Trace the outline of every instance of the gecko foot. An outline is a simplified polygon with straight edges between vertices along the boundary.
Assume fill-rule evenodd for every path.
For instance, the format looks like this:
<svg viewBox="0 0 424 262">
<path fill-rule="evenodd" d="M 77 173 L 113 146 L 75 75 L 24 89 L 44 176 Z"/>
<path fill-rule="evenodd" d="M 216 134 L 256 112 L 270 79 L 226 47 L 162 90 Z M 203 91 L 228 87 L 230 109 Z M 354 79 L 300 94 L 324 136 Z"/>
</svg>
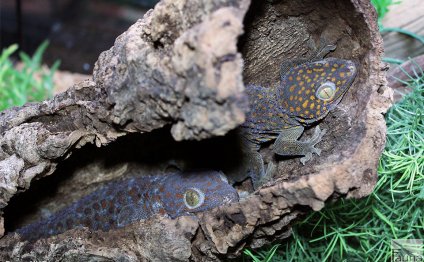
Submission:
<svg viewBox="0 0 424 262">
<path fill-rule="evenodd" d="M 267 168 L 264 174 L 256 184 L 254 185 L 255 189 L 256 189 L 266 183 L 270 181 L 271 181 L 274 176 L 274 175 L 277 171 L 277 165 L 275 164 L 272 161 L 268 163 Z"/>
<path fill-rule="evenodd" d="M 325 135 L 326 131 L 325 129 L 321 130 L 319 126 L 317 126 L 314 131 L 312 138 L 304 142 L 304 144 L 308 146 L 308 151 L 305 155 L 305 156 L 300 159 L 301 162 L 304 166 L 306 162 L 312 159 L 312 157 L 313 153 L 317 154 L 319 157 L 322 151 L 321 149 L 315 147 L 315 145 L 321 141 L 323 136 Z"/>
</svg>

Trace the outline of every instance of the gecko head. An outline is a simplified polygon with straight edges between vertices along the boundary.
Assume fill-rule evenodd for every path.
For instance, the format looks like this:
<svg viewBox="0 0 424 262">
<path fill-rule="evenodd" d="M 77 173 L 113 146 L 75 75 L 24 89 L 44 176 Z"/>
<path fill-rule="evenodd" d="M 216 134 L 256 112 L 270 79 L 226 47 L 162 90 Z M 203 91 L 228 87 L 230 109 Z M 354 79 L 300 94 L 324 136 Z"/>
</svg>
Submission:
<svg viewBox="0 0 424 262">
<path fill-rule="evenodd" d="M 200 171 L 191 171 L 179 172 L 169 176 L 162 186 L 161 202 L 162 202 L 166 213 L 170 215 L 173 218 L 190 213 L 201 212 L 225 204 L 238 201 L 238 195 L 236 190 L 229 184 L 225 177 L 221 172 L 209 170 L 204 170 Z"/>
<path fill-rule="evenodd" d="M 352 83 L 356 75 L 357 71 L 356 65 L 353 61 L 334 58 L 329 58 L 318 61 L 306 63 L 293 68 L 287 72 L 282 81 L 280 90 L 278 97 L 282 104 L 284 112 L 295 118 L 301 122 L 310 123 L 323 118 L 338 104 Z"/>
</svg>

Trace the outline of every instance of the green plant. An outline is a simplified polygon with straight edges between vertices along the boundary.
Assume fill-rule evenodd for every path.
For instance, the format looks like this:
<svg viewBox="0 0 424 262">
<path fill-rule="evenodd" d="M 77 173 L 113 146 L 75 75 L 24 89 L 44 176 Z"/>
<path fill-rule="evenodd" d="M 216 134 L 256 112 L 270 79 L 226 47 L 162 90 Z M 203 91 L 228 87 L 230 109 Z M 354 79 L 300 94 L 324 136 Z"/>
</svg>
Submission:
<svg viewBox="0 0 424 262">
<path fill-rule="evenodd" d="M 389 10 L 389 7 L 392 5 L 398 4 L 402 1 L 398 1 L 394 2 L 393 0 L 371 0 L 371 2 L 375 8 L 377 12 L 379 20 L 383 19 L 386 14 Z"/>
<path fill-rule="evenodd" d="M 48 45 L 48 41 L 44 41 L 37 49 L 32 57 L 22 52 L 19 53 L 20 60 L 22 61 L 22 67 L 20 70 L 16 69 L 9 57 L 19 48 L 16 44 L 10 46 L 2 51 L 0 58 L 0 111 L 13 106 L 20 106 L 28 102 L 37 101 L 41 101 L 52 96 L 53 86 L 53 75 L 59 66 L 60 62 L 57 60 L 49 70 L 42 67 L 42 56 Z"/>
<path fill-rule="evenodd" d="M 245 253 L 256 262 L 266 260 L 257 260 L 259 258 L 271 256 L 267 261 L 387 261 L 391 257 L 391 239 L 424 239 L 424 91 L 424 71 L 417 66 L 414 75 L 409 75 L 409 81 L 403 83 L 409 86 L 413 89 L 412 93 L 406 95 L 400 103 L 394 105 L 386 115 L 387 129 L 387 142 L 378 168 L 379 178 L 373 193 L 364 200 L 341 200 L 328 206 L 320 212 L 313 213 L 294 227 L 293 238 L 282 245 L 284 252 L 275 252 L 276 244 L 270 251 L 264 250 L 260 251 L 256 254 L 256 261 L 251 252 Z"/>
<path fill-rule="evenodd" d="M 273 245 L 269 251 L 265 252 L 260 252 L 256 255 L 251 251 L 247 249 L 243 251 L 244 254 L 249 256 L 250 257 L 251 257 L 254 262 L 271 262 L 274 257 L 277 250 L 280 245 L 281 244 L 275 244 L 277 245 Z"/>
</svg>

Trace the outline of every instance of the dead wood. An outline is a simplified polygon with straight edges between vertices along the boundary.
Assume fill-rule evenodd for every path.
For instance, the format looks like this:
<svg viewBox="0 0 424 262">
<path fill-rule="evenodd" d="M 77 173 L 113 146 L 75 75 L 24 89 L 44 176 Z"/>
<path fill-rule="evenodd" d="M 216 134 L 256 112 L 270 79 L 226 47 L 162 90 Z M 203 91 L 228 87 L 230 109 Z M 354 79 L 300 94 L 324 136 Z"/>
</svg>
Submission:
<svg viewBox="0 0 424 262">
<path fill-rule="evenodd" d="M 191 217 L 181 217 L 175 220 L 159 217 L 107 232 L 92 232 L 87 229 L 77 229 L 33 243 L 20 242 L 18 235 L 10 234 L 0 239 L 0 260 L 83 261 L 87 260 L 152 261 L 212 261 L 237 256 L 245 246 L 256 248 L 276 239 L 290 237 L 290 224 L 307 209 L 320 210 L 328 199 L 341 196 L 358 198 L 370 194 L 375 183 L 378 160 L 385 143 L 385 125 L 383 114 L 391 104 L 391 91 L 386 87 L 385 66 L 381 64 L 382 41 L 378 31 L 375 12 L 368 0 L 303 0 L 267 1 L 229 0 L 211 1 L 166 0 L 161 2 L 117 39 L 114 46 L 100 55 L 93 73 L 93 80 L 82 82 L 50 100 L 4 111 L 0 116 L 1 135 L 0 140 L 0 207 L 5 213 L 6 231 L 41 217 L 41 210 L 57 210 L 93 189 L 98 183 L 127 174 L 147 174 L 164 166 L 167 161 L 176 161 L 180 166 L 221 168 L 228 175 L 240 163 L 237 152 L 237 135 L 231 131 L 243 122 L 247 106 L 244 84 L 279 85 L 279 64 L 285 60 L 308 55 L 311 46 L 322 38 L 338 47 L 331 56 L 353 60 L 359 65 L 358 76 L 340 104 L 320 125 L 328 131 L 320 145 L 324 153 L 306 166 L 301 166 L 298 159 L 277 159 L 266 146 L 260 151 L 266 162 L 273 161 L 278 164 L 278 172 L 274 180 L 238 203 L 220 207 Z M 33 200 L 47 191 L 56 191 L 37 201 Z M 85 145 L 94 143 L 98 148 Z"/>
</svg>

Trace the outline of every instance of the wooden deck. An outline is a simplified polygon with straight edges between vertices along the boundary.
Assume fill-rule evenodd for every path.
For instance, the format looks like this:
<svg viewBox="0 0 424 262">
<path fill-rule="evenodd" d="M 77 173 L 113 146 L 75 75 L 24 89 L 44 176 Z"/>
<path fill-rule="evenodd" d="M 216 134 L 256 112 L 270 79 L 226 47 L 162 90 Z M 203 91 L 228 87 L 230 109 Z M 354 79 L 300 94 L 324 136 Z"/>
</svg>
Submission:
<svg viewBox="0 0 424 262">
<path fill-rule="evenodd" d="M 391 6 L 389 11 L 382 22 L 385 28 L 396 27 L 405 29 L 423 37 L 424 37 L 424 0 L 403 0 L 400 4 Z M 408 59 L 409 57 L 413 57 L 424 54 L 424 44 L 415 39 L 396 32 L 392 32 L 388 33 L 383 33 L 383 35 L 386 57 L 404 60 Z"/>
</svg>

